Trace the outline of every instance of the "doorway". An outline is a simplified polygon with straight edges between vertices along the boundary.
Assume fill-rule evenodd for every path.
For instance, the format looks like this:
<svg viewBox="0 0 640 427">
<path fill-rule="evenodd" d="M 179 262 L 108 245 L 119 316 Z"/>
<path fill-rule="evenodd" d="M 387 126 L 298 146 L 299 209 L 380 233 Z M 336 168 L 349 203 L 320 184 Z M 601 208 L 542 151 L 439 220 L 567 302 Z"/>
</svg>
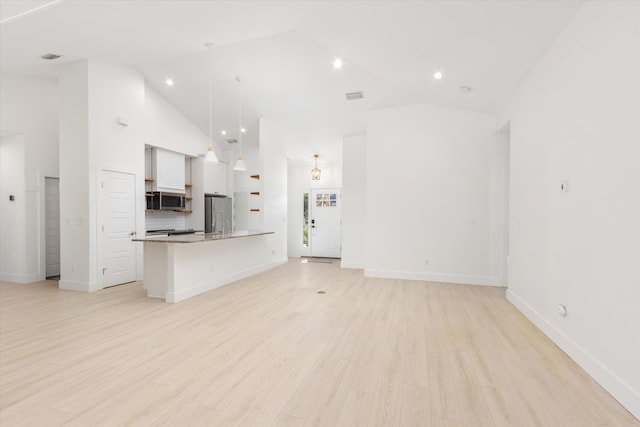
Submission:
<svg viewBox="0 0 640 427">
<path fill-rule="evenodd" d="M 59 186 L 59 179 L 55 178 L 45 177 L 45 276 L 47 280 L 59 280 L 60 276 L 60 209 Z"/>
<path fill-rule="evenodd" d="M 311 257 L 341 258 L 341 189 L 313 189 L 309 192 L 303 193 L 303 245 L 307 245 Z"/>
<path fill-rule="evenodd" d="M 135 175 L 121 172 L 103 171 L 100 185 L 101 199 L 101 225 L 99 225 L 99 233 L 101 237 L 102 261 L 99 273 L 103 288 L 130 282 L 136 281 L 136 246 L 132 239 L 135 234 L 136 216 L 135 189 Z"/>
</svg>

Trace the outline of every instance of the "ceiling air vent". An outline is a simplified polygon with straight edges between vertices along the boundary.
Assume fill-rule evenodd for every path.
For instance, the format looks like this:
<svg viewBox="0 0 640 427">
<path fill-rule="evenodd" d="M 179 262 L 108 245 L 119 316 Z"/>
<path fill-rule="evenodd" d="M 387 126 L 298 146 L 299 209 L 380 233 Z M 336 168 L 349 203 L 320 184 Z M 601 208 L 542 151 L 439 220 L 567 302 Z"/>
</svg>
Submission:
<svg viewBox="0 0 640 427">
<path fill-rule="evenodd" d="M 346 99 L 349 100 L 355 100 L 364 98 L 363 92 L 359 91 L 361 92 L 356 92 L 346 93 Z"/>
<path fill-rule="evenodd" d="M 63 55 L 51 54 L 53 53 L 49 53 L 42 56 L 41 57 L 42 59 L 49 60 L 54 60 L 59 58 Z"/>
<path fill-rule="evenodd" d="M 230 138 L 225 141 L 229 144 L 234 144 L 238 143 L 238 140 L 235 138 Z"/>
</svg>

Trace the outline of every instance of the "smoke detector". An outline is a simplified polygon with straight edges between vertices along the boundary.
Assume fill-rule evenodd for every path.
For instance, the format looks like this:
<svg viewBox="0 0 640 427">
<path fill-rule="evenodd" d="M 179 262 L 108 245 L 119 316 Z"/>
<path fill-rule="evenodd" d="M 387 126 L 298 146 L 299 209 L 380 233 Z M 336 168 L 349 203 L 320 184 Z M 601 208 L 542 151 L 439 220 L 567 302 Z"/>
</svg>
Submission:
<svg viewBox="0 0 640 427">
<path fill-rule="evenodd" d="M 360 92 L 356 92 L 346 93 L 346 99 L 350 101 L 351 100 L 355 100 L 364 98 L 363 92 L 359 91 Z"/>
<path fill-rule="evenodd" d="M 47 60 L 54 60 L 59 58 L 63 56 L 62 55 L 52 54 L 54 53 L 49 53 L 44 55 L 40 58 Z"/>
</svg>

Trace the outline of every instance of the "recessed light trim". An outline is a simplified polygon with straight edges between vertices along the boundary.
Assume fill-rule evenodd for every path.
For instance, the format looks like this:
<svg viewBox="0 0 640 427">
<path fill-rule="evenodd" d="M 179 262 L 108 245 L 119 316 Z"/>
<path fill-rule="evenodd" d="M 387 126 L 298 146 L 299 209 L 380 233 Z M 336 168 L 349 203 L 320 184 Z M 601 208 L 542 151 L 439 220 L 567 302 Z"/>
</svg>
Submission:
<svg viewBox="0 0 640 427">
<path fill-rule="evenodd" d="M 434 73 L 433 77 L 437 80 L 441 80 L 443 77 L 443 73 L 440 71 L 438 71 Z"/>
<path fill-rule="evenodd" d="M 460 89 L 462 93 L 466 94 L 471 92 L 472 90 L 472 88 L 468 86 L 461 86 Z"/>
<path fill-rule="evenodd" d="M 245 128 L 241 128 L 240 131 L 242 133 L 246 133 L 246 129 Z"/>
<path fill-rule="evenodd" d="M 226 130 L 222 130 L 221 133 L 221 135 L 226 135 L 227 131 L 226 133 Z"/>
<path fill-rule="evenodd" d="M 333 67 L 336 69 L 341 69 L 343 65 L 343 62 L 341 58 L 336 57 L 333 61 Z"/>
<path fill-rule="evenodd" d="M 173 79 L 171 78 L 166 78 L 165 82 L 167 86 L 173 87 L 175 83 Z"/>
</svg>

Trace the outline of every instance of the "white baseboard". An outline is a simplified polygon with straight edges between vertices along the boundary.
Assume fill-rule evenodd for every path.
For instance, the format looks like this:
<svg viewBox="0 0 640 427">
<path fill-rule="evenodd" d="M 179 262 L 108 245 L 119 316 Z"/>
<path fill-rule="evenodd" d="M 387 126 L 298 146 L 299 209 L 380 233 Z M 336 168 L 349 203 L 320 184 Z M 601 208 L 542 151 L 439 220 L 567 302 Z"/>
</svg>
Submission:
<svg viewBox="0 0 640 427">
<path fill-rule="evenodd" d="M 505 279 L 498 277 L 470 276 L 464 275 L 456 275 L 418 272 L 398 271 L 365 269 L 364 273 L 365 277 L 384 278 L 438 282 L 457 284 L 506 287 Z"/>
<path fill-rule="evenodd" d="M 362 261 L 356 261 L 346 260 L 342 259 L 340 264 L 341 268 L 360 269 L 364 269 L 366 264 Z"/>
<path fill-rule="evenodd" d="M 509 289 L 506 294 L 507 299 L 519 310 L 536 326 L 604 388 L 620 403 L 636 417 L 640 420 L 640 393 L 620 378 L 607 367 L 600 362 L 592 355 L 575 342 L 568 336 L 548 321 L 537 311 Z"/>
<path fill-rule="evenodd" d="M 39 273 L 24 274 L 20 274 L 8 273 L 0 272 L 0 280 L 3 281 L 22 284 L 25 284 L 37 282 L 44 280 Z"/>
<path fill-rule="evenodd" d="M 192 286 L 186 289 L 181 290 L 178 292 L 167 292 L 164 298 L 167 303 L 176 303 L 192 297 L 209 291 L 248 277 L 270 269 L 288 262 L 287 258 L 263 264 L 222 277 Z"/>
</svg>

